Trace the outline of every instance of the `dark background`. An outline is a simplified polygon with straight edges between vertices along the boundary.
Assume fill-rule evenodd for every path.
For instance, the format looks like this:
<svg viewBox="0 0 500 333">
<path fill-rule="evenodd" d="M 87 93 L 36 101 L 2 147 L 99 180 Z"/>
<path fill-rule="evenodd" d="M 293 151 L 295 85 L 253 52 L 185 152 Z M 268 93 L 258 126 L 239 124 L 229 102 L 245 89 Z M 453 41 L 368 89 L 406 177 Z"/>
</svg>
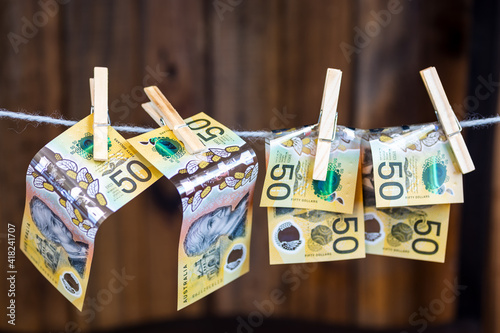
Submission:
<svg viewBox="0 0 500 333">
<path fill-rule="evenodd" d="M 381 127 L 435 121 L 435 115 L 418 71 L 432 65 L 437 68 L 449 99 L 459 119 L 497 113 L 499 2 L 482 0 L 412 0 L 390 1 L 264 0 L 66 1 L 0 1 L 0 107 L 78 120 L 88 115 L 90 104 L 88 78 L 93 76 L 93 66 L 108 66 L 111 123 L 156 126 L 139 105 L 147 100 L 141 87 L 156 83 L 184 118 L 203 111 L 233 129 L 256 130 L 299 126 L 317 122 L 327 67 L 343 70 L 339 107 L 339 124 L 363 128 Z M 228 332 L 325 331 L 436 332 L 500 332 L 499 306 L 500 298 L 500 227 L 496 226 L 500 216 L 500 179 L 496 170 L 500 165 L 500 140 L 493 127 L 466 130 L 466 141 L 478 170 L 465 176 L 465 204 L 453 205 L 445 264 L 440 264 L 368 255 L 366 259 L 308 265 L 269 265 L 266 209 L 258 207 L 264 167 L 261 171 L 256 190 L 250 273 L 182 311 L 176 311 L 177 248 L 181 220 L 174 191 L 164 178 L 108 219 L 99 230 L 87 299 L 101 298 L 115 272 L 123 269 L 135 278 L 111 299 L 86 306 L 81 314 L 46 280 L 19 250 L 17 254 L 16 327 L 8 325 L 5 315 L 0 321 L 0 329 L 19 332 L 137 331 Z M 20 232 L 25 196 L 25 170 L 36 152 L 66 128 L 1 119 L 0 124 L 0 254 L 0 262 L 6 262 L 6 223 L 14 223 Z M 442 292 L 456 280 L 467 287 L 454 302 L 441 304 Z M 263 311 L 259 304 L 269 304 L 271 290 L 282 289 L 287 301 Z M 430 314 L 424 322 L 412 322 L 412 315 L 431 307 Z M 7 306 L 7 281 L 1 278 L 0 306 Z M 255 140 L 251 143 L 263 162 L 264 142 Z M 291 274 L 297 278 L 293 291 L 283 279 Z M 494 82 L 486 88 L 484 80 Z"/>
</svg>

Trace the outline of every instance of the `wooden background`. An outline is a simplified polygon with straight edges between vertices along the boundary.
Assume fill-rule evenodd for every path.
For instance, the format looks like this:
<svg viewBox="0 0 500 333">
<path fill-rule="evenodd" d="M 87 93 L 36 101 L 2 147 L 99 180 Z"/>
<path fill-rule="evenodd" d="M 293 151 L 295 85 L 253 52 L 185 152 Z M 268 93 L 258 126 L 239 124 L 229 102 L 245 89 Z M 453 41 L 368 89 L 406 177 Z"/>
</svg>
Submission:
<svg viewBox="0 0 500 333">
<path fill-rule="evenodd" d="M 144 78 L 152 71 L 160 73 L 146 84 L 157 84 L 184 118 L 203 111 L 233 129 L 256 130 L 298 126 L 317 122 L 326 69 L 332 67 L 343 70 L 339 107 L 339 124 L 364 128 L 381 127 L 435 121 L 434 113 L 418 71 L 436 65 L 452 106 L 463 104 L 468 85 L 473 0 L 449 1 L 400 1 L 400 13 L 389 15 L 382 27 L 376 20 L 376 14 L 388 10 L 388 1 L 219 0 L 229 8 L 220 16 L 212 0 L 85 1 L 76 0 L 63 4 L 16 51 L 7 37 L 11 32 L 22 36 L 23 25 L 44 10 L 38 1 L 10 1 L 0 2 L 0 95 L 0 107 L 80 120 L 90 112 L 88 78 L 92 76 L 94 66 L 109 67 L 110 118 L 113 124 L 124 123 L 154 127 L 153 121 L 139 107 L 147 99 L 142 92 Z M 87 306 L 81 314 L 49 284 L 19 250 L 17 254 L 17 320 L 15 328 L 0 320 L 0 329 L 33 332 L 108 329 L 153 322 L 222 317 L 238 326 L 237 315 L 245 318 L 256 309 L 255 304 L 269 299 L 271 290 L 278 288 L 285 292 L 287 300 L 273 309 L 272 319 L 297 319 L 351 327 L 382 329 L 408 327 L 410 315 L 440 297 L 446 280 L 453 281 L 459 277 L 460 254 L 469 244 L 459 243 L 462 205 L 453 205 L 445 264 L 372 256 L 365 259 L 313 265 L 269 266 L 266 211 L 255 203 L 250 273 L 182 311 L 176 312 L 177 249 L 181 218 L 177 209 L 176 194 L 166 179 L 162 179 L 107 220 L 98 233 L 87 299 L 96 298 L 114 276 L 111 272 L 124 270 L 135 278 L 106 304 Z M 4 238 L 7 223 L 14 223 L 20 231 L 25 197 L 25 169 L 36 152 L 66 128 L 1 119 L 0 124 L 0 219 Z M 479 295 L 484 309 L 480 319 L 492 332 L 500 330 L 500 321 L 495 318 L 500 300 L 499 253 L 500 228 L 492 223 L 489 255 L 486 260 L 484 285 L 469 285 L 464 293 Z M 469 318 L 456 315 L 460 300 L 447 305 L 430 325 L 441 325 Z M 493 203 L 500 197 L 500 177 L 495 173 L 492 196 L 484 197 L 479 183 L 474 194 Z M 295 291 L 282 280 L 290 271 L 301 278 Z M 371 37 L 356 45 L 356 30 L 370 28 Z M 340 47 L 347 44 L 360 46 L 357 52 L 347 58 Z M 262 141 L 252 142 L 260 161 L 264 161 Z M 0 279 L 2 308 L 7 302 L 5 279 Z M 496 153 L 493 159 L 476 161 L 500 167 L 500 154 Z M 260 198 L 263 175 L 261 169 L 255 198 Z M 493 206 L 491 221 L 499 221 L 500 209 Z M 460 119 L 466 116 L 466 108 L 454 107 Z M 496 147 L 500 147 L 500 138 L 497 134 Z M 473 328 L 479 318 L 472 317 Z M 2 257 L 6 245 L 2 239 Z"/>
</svg>

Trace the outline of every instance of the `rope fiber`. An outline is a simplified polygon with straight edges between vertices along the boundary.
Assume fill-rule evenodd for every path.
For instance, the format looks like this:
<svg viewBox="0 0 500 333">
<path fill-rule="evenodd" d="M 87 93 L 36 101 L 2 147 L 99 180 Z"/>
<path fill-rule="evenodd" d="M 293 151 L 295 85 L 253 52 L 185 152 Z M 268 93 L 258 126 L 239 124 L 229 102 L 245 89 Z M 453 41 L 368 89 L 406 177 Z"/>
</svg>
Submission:
<svg viewBox="0 0 500 333">
<path fill-rule="evenodd" d="M 77 121 L 64 119 L 65 118 L 59 118 L 19 112 L 15 112 L 0 108 L 0 119 L 4 118 L 15 119 L 30 122 L 42 123 L 56 125 L 60 125 L 68 127 L 72 126 L 77 123 Z M 473 127 L 474 129 L 498 123 L 500 122 L 500 115 L 496 115 L 488 118 L 471 119 L 459 122 L 463 128 Z M 142 127 L 127 125 L 120 125 L 112 127 L 118 131 L 130 133 L 145 133 L 155 129 L 150 127 Z M 233 130 L 238 136 L 249 138 L 267 138 L 271 133 L 270 131 L 241 131 Z"/>
</svg>

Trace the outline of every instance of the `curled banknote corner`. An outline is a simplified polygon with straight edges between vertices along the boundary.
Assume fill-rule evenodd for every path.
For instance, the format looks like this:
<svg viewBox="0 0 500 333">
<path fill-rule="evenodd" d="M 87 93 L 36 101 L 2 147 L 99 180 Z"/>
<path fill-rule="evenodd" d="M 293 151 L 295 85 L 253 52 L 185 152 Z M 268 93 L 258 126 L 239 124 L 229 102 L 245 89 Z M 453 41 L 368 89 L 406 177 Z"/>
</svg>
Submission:
<svg viewBox="0 0 500 333">
<path fill-rule="evenodd" d="M 94 241 L 99 227 L 106 218 L 142 192 L 162 175 L 145 160 L 113 129 L 109 127 L 108 153 L 112 162 L 94 162 L 93 157 L 93 138 L 88 129 L 92 129 L 93 119 L 91 115 L 70 128 L 41 149 L 31 161 L 27 171 L 26 181 L 27 185 L 26 202 L 21 233 L 22 241 L 21 249 L 42 274 L 69 300 L 82 311 L 94 250 Z"/>
<path fill-rule="evenodd" d="M 131 144 L 175 185 L 180 194 L 183 213 L 183 217 L 178 254 L 178 291 L 177 308 L 181 309 L 193 303 L 242 275 L 248 272 L 253 193 L 258 172 L 258 164 L 255 154 L 249 145 L 229 129 L 207 115 L 200 113 L 186 120 L 187 124 L 206 146 L 206 150 L 193 155 L 187 154 L 182 143 L 178 141 L 170 130 L 161 128 L 128 140 Z"/>
</svg>

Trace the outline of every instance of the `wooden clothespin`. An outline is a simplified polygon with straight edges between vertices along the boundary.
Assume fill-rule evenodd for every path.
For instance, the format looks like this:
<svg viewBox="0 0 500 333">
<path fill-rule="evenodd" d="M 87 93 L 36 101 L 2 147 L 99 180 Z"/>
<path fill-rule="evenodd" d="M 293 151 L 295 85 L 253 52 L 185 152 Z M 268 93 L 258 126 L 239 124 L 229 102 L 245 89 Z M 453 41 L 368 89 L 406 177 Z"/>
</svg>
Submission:
<svg viewBox="0 0 500 333">
<path fill-rule="evenodd" d="M 473 171 L 475 167 L 461 133 L 462 128 L 450 104 L 436 70 L 435 67 L 430 67 L 419 72 L 423 80 L 435 110 L 438 119 L 447 137 L 455 156 L 462 173 L 465 174 Z"/>
<path fill-rule="evenodd" d="M 338 115 L 337 108 L 339 96 L 342 73 L 340 70 L 328 68 L 326 76 L 319 121 L 319 132 L 317 144 L 316 154 L 313 172 L 313 180 L 325 181 L 327 173 L 331 146 L 331 144 L 335 137 Z"/>
<path fill-rule="evenodd" d="M 188 153 L 193 154 L 203 151 L 206 147 L 187 125 L 164 95 L 162 93 L 157 86 L 152 86 L 144 88 L 144 90 L 151 101 L 152 102 L 142 104 L 142 106 L 147 113 L 153 118 L 158 125 L 162 126 L 166 126 L 172 130 L 174 134 L 185 146 Z"/>
<path fill-rule="evenodd" d="M 93 132 L 93 155 L 95 161 L 108 161 L 108 126 L 110 126 L 108 112 L 108 68 L 104 67 L 94 67 L 94 78 L 90 78 L 90 86 L 92 110 L 91 112 L 94 113 Z"/>
</svg>

